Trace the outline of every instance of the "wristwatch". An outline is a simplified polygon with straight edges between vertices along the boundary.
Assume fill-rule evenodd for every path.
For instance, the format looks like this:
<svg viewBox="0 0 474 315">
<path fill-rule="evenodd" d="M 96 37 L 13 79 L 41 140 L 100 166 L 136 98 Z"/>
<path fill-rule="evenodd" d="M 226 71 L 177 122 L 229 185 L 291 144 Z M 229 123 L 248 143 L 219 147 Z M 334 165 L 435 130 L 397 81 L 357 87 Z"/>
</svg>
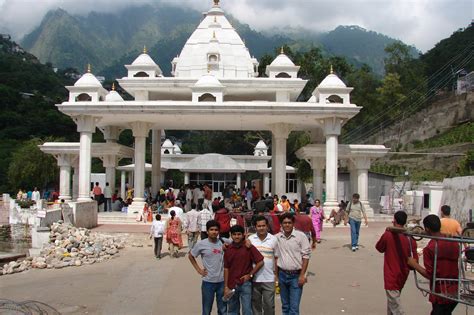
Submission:
<svg viewBox="0 0 474 315">
<path fill-rule="evenodd" d="M 249 275 L 251 279 L 253 278 L 253 274 L 250 273 Z"/>
</svg>

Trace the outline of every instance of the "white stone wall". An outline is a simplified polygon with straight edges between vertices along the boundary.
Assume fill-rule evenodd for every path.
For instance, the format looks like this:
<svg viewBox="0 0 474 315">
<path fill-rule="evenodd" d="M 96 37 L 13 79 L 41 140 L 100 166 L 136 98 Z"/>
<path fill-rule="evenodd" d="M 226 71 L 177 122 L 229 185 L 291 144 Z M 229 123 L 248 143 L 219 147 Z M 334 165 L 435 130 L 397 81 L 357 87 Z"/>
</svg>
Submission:
<svg viewBox="0 0 474 315">
<path fill-rule="evenodd" d="M 466 176 L 464 177 L 446 178 L 443 182 L 443 194 L 441 202 L 441 205 L 448 204 L 451 208 L 451 216 L 461 222 L 462 226 L 465 227 L 467 221 L 468 223 L 469 209 L 474 209 L 474 176 Z"/>
</svg>

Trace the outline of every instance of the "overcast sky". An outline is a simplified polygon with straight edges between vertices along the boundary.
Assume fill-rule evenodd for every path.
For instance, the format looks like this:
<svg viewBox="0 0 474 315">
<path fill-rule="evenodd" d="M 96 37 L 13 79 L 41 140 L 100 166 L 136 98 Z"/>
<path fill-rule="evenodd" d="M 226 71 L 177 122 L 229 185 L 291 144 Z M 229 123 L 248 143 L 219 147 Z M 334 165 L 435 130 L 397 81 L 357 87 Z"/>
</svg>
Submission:
<svg viewBox="0 0 474 315">
<path fill-rule="evenodd" d="M 397 38 L 424 51 L 431 48 L 441 39 L 447 37 L 459 28 L 467 26 L 474 17 L 474 0 L 222 0 L 221 4 L 225 11 L 233 15 L 241 21 L 248 24 L 254 29 L 263 30 L 275 27 L 283 27 L 288 25 L 296 27 L 300 26 L 317 31 L 330 31 L 339 25 L 356 25 Z M 109 12 L 123 9 L 127 6 L 161 1 L 176 5 L 189 7 L 202 11 L 209 9 L 212 0 L 0 0 L 0 32 L 10 32 L 17 40 L 40 23 L 47 11 L 60 7 L 73 14 L 86 14 L 92 11 Z"/>
</svg>

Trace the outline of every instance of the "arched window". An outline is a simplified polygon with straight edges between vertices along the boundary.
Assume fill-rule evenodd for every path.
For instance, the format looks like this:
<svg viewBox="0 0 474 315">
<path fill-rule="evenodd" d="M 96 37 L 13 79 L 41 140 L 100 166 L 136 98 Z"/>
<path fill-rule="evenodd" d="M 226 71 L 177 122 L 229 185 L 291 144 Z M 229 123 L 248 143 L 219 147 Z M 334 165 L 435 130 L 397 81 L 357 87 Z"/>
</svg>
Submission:
<svg viewBox="0 0 474 315">
<path fill-rule="evenodd" d="M 164 150 L 163 154 L 164 153 L 165 154 L 170 154 L 169 150 L 168 149 Z"/>
<path fill-rule="evenodd" d="M 336 95 L 332 95 L 328 97 L 327 100 L 330 103 L 338 103 L 342 104 L 343 103 L 343 99 L 340 96 Z"/>
<path fill-rule="evenodd" d="M 208 57 L 208 61 L 211 63 L 217 63 L 218 61 L 218 55 L 214 54 L 210 54 Z"/>
<path fill-rule="evenodd" d="M 133 76 L 136 77 L 148 77 L 150 76 L 146 73 L 142 71 L 137 73 Z"/>
<path fill-rule="evenodd" d="M 276 76 L 276 78 L 291 78 L 291 77 L 288 73 L 284 72 L 280 72 L 282 73 L 278 73 Z"/>
<path fill-rule="evenodd" d="M 77 96 L 75 100 L 77 101 L 88 102 L 92 101 L 92 97 L 89 94 L 85 93 L 81 93 L 81 94 Z"/>
<path fill-rule="evenodd" d="M 199 103 L 200 102 L 216 102 L 216 97 L 213 95 L 209 93 L 206 93 L 202 95 L 198 98 Z"/>
</svg>

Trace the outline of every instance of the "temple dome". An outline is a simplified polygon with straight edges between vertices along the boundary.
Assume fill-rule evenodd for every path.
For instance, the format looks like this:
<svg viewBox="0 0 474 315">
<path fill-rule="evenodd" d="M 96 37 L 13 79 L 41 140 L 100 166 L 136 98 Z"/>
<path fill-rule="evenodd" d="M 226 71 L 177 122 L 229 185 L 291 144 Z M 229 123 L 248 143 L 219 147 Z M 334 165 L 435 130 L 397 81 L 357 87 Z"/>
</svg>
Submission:
<svg viewBox="0 0 474 315">
<path fill-rule="evenodd" d="M 290 58 L 283 53 L 277 56 L 270 65 L 273 66 L 294 66 L 296 65 L 292 62 Z"/>
<path fill-rule="evenodd" d="M 318 86 L 318 88 L 346 88 L 347 86 L 345 84 L 337 75 L 333 74 L 329 74 Z"/>
<path fill-rule="evenodd" d="M 255 147 L 255 149 L 259 149 L 266 150 L 268 149 L 268 147 L 263 140 L 260 140 Z"/>
<path fill-rule="evenodd" d="M 117 91 L 113 90 L 106 95 L 105 100 L 106 101 L 123 101 L 123 99 L 119 93 Z"/>
<path fill-rule="evenodd" d="M 215 76 L 210 74 L 203 75 L 195 84 L 194 86 L 197 87 L 223 87 L 223 86 L 220 82 Z"/>
<path fill-rule="evenodd" d="M 133 62 L 132 65 L 137 66 L 157 66 L 157 65 L 149 55 L 145 53 L 141 53 Z"/>
<path fill-rule="evenodd" d="M 162 148 L 173 148 L 174 146 L 172 142 L 168 139 L 166 139 L 162 145 Z"/>
<path fill-rule="evenodd" d="M 88 72 L 87 72 L 77 81 L 75 82 L 74 86 L 77 87 L 102 87 L 101 83 L 100 82 L 92 73 Z"/>
</svg>

